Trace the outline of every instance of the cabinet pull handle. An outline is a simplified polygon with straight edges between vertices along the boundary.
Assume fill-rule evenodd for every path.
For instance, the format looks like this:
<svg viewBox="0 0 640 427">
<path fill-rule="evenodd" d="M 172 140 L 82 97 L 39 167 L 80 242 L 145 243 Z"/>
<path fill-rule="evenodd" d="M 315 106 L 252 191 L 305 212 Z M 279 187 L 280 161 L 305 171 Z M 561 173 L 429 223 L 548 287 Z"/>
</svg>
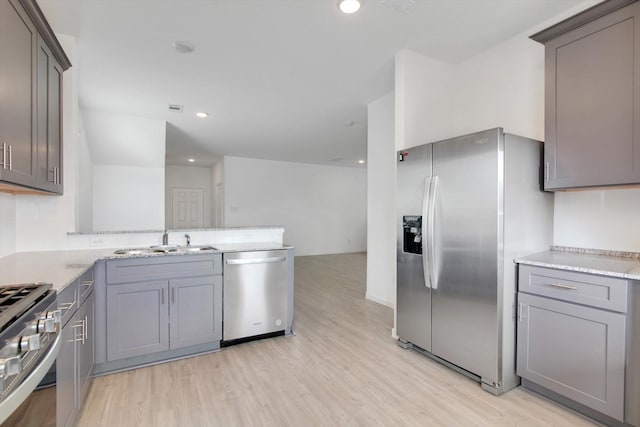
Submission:
<svg viewBox="0 0 640 427">
<path fill-rule="evenodd" d="M 575 286 L 560 284 L 555 283 L 551 283 L 547 285 L 549 286 L 567 290 L 577 290 L 577 287 Z"/>
<path fill-rule="evenodd" d="M 48 174 L 50 173 L 52 176 L 51 180 L 50 178 L 49 180 L 49 176 L 47 176 L 47 181 L 55 184 L 55 179 L 56 181 L 55 174 L 55 167 L 48 170 Z"/>
<path fill-rule="evenodd" d="M 84 287 L 92 288 L 90 287 L 94 284 L 94 280 L 89 280 L 87 281 L 83 281 L 85 282 L 81 283 L 81 286 L 86 286 Z"/>
<path fill-rule="evenodd" d="M 76 301 L 72 301 L 74 302 L 64 303 L 62 303 L 59 308 L 62 310 L 70 310 L 76 303 Z"/>
<path fill-rule="evenodd" d="M 88 316 L 85 316 L 83 323 L 84 339 L 88 339 Z M 83 343 L 84 345 L 84 341 L 83 339 Z"/>
<path fill-rule="evenodd" d="M 172 288 L 172 304 L 175 304 L 176 296 L 175 288 Z"/>
<path fill-rule="evenodd" d="M 2 143 L 2 163 L 0 164 L 2 167 L 2 169 L 6 169 L 7 168 L 6 159 L 7 155 L 6 151 L 7 145 L 6 143 Z"/>
<path fill-rule="evenodd" d="M 521 302 L 519 302 L 518 307 L 518 322 L 522 322 L 523 318 L 523 303 Z"/>
<path fill-rule="evenodd" d="M 85 344 L 85 325 L 84 320 L 81 320 L 77 322 L 81 322 L 79 324 L 73 325 L 70 327 L 73 329 L 82 328 L 82 329 L 80 337 L 79 339 L 76 333 L 75 337 L 75 342 L 81 342 L 81 344 Z"/>
<path fill-rule="evenodd" d="M 551 163 L 547 162 L 545 164 L 545 181 L 549 181 L 550 169 L 550 164 Z"/>
<path fill-rule="evenodd" d="M 9 170 L 12 170 L 12 145 L 8 145 L 8 166 Z"/>
<path fill-rule="evenodd" d="M 161 290 L 161 304 L 165 304 L 165 290 L 163 287 Z"/>
</svg>

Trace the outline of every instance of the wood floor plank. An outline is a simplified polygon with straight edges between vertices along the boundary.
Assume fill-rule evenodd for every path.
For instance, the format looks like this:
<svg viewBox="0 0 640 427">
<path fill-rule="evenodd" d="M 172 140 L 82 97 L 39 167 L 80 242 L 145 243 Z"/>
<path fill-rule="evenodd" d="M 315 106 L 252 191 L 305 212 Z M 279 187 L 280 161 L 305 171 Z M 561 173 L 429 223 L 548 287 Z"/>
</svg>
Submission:
<svg viewBox="0 0 640 427">
<path fill-rule="evenodd" d="M 341 254 L 295 258 L 295 336 L 274 338 L 237 345 L 218 352 L 126 372 L 95 378 L 78 422 L 80 427 L 119 426 L 368 426 L 589 426 L 594 424 L 579 415 L 523 389 L 519 388 L 497 397 L 483 391 L 477 383 L 413 351 L 400 348 L 390 336 L 393 320 L 393 310 L 365 299 L 366 254 Z"/>
</svg>

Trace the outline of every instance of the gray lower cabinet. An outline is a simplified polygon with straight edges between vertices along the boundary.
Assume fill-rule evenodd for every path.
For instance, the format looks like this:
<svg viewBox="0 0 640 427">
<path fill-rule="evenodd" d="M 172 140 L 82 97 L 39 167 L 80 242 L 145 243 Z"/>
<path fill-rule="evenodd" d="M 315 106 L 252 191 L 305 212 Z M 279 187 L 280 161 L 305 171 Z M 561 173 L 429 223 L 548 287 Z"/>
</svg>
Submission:
<svg viewBox="0 0 640 427">
<path fill-rule="evenodd" d="M 90 384 L 90 378 L 93 372 L 95 351 L 94 326 L 95 294 L 92 290 L 92 271 L 89 271 L 78 280 L 64 290 L 58 297 L 58 306 L 63 312 L 63 325 L 61 333 L 62 345 L 56 361 L 56 414 L 58 427 L 65 427 L 74 425 L 77 415 L 81 408 Z M 84 294 L 80 290 L 85 290 Z"/>
<path fill-rule="evenodd" d="M 222 276 L 170 280 L 171 301 L 170 308 L 170 345 L 172 349 L 222 340 L 222 311 L 221 307 L 222 297 Z"/>
<path fill-rule="evenodd" d="M 221 254 L 209 255 L 173 256 L 107 261 L 106 266 L 106 363 L 150 355 L 210 343 L 219 343 L 222 337 L 222 293 Z M 132 359 L 131 363 L 117 364 L 118 369 L 146 363 L 143 359 Z M 175 353 L 167 353 L 169 357 L 175 357 Z"/>
<path fill-rule="evenodd" d="M 77 319 L 74 315 L 69 322 L 63 327 L 61 335 L 62 343 L 59 354 L 56 360 L 56 406 L 57 426 L 64 427 L 72 425 L 77 411 L 76 401 L 77 365 L 77 361 L 76 340 L 79 333 L 77 326 Z"/>
<path fill-rule="evenodd" d="M 107 360 L 114 360 L 144 355 L 169 349 L 169 335 L 168 331 L 169 313 L 169 308 L 167 300 L 168 281 L 153 281 L 109 286 L 107 290 Z"/>
<path fill-rule="evenodd" d="M 518 329 L 517 374 L 546 388 L 621 421 L 624 417 L 625 331 L 625 315 L 543 297 L 519 293 L 520 310 Z"/>
<path fill-rule="evenodd" d="M 516 372 L 522 379 L 523 386 L 530 388 L 603 422 L 608 425 L 622 424 L 640 426 L 640 420 L 637 402 L 640 395 L 640 360 L 637 356 L 640 342 L 635 330 L 640 324 L 638 313 L 640 302 L 640 284 L 625 279 L 529 265 L 520 265 L 518 269 L 518 299 Z"/>
<path fill-rule="evenodd" d="M 91 294 L 78 310 L 77 319 L 80 323 L 84 322 L 82 331 L 84 336 L 79 343 L 77 349 L 77 362 L 78 368 L 77 387 L 77 391 L 78 410 L 82 407 L 85 398 L 89 388 L 95 360 L 95 333 L 94 329 L 95 309 L 95 294 Z"/>
</svg>

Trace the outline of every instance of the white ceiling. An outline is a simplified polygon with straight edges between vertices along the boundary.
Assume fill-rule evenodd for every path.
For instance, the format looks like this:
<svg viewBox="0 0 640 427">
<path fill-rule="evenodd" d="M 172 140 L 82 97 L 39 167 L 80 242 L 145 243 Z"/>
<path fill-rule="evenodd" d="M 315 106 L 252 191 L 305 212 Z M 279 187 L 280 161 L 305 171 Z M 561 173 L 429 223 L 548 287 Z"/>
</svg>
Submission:
<svg viewBox="0 0 640 427">
<path fill-rule="evenodd" d="M 352 165 L 366 156 L 366 107 L 369 102 L 393 90 L 393 59 L 396 51 L 406 48 L 449 63 L 460 62 L 578 4 L 580 0 L 390 0 L 363 0 L 361 10 L 352 16 L 340 13 L 334 0 L 38 0 L 55 33 L 76 36 L 79 50 L 78 73 L 81 108 L 164 119 L 167 123 L 167 163 L 186 164 L 187 157 L 196 157 L 196 165 L 210 165 L 218 156 L 226 155 L 301 162 Z M 172 49 L 172 42 L 178 40 L 191 42 L 196 48 L 192 54 L 181 54 Z M 167 112 L 169 103 L 184 104 L 184 113 Z M 203 120 L 194 116 L 196 111 L 206 111 L 211 115 Z M 392 5 L 410 6 L 406 12 Z"/>
</svg>

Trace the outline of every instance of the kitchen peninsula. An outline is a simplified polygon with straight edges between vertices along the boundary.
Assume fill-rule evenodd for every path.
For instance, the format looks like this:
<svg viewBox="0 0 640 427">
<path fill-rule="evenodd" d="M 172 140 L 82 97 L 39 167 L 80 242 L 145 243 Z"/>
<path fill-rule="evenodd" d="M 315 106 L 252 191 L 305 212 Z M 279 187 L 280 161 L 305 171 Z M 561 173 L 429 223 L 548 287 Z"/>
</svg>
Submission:
<svg viewBox="0 0 640 427">
<path fill-rule="evenodd" d="M 60 313 L 60 351 L 57 358 L 57 425 L 72 425 L 80 410 L 92 376 L 130 369 L 218 350 L 222 346 L 257 338 L 291 334 L 293 318 L 293 247 L 282 243 L 283 228 L 278 227 L 206 230 L 183 230 L 168 233 L 168 244 L 161 251 L 153 249 L 162 238 L 162 232 L 129 233 L 75 234 L 70 237 L 70 245 L 79 245 L 82 239 L 109 246 L 115 242 L 135 243 L 125 250 L 121 247 L 95 248 L 15 253 L 0 259 L 0 285 L 43 282 L 50 283 L 57 294 L 57 306 Z M 232 287 L 243 287 L 241 292 L 264 296 L 230 305 L 223 299 L 223 285 L 229 300 L 234 293 Z M 223 335 L 223 302 L 228 324 L 235 324 L 245 335 Z M 229 265 L 229 279 L 225 283 L 223 260 Z M 238 267 L 249 279 L 236 281 Z M 273 241 L 248 241 L 256 237 L 273 238 Z M 188 236 L 189 245 L 177 244 L 184 236 Z M 279 275 L 270 274 L 277 269 Z M 259 304 L 269 304 L 268 309 Z"/>
</svg>

